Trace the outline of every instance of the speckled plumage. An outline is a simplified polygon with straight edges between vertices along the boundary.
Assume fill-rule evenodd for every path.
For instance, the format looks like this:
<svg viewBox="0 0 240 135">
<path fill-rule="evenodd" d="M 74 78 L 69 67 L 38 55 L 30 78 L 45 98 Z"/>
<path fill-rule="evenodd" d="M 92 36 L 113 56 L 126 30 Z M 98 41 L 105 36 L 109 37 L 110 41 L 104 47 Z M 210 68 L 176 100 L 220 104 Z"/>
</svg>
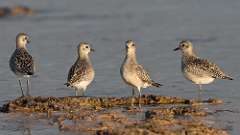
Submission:
<svg viewBox="0 0 240 135">
<path fill-rule="evenodd" d="M 74 65 L 73 64 L 69 71 L 68 78 L 68 84 L 71 85 L 75 85 L 73 84 L 78 83 L 82 81 L 87 81 L 92 80 L 93 76 L 93 73 L 94 71 L 91 64 L 85 60 L 83 60 L 77 59 L 77 60 Z"/>
<path fill-rule="evenodd" d="M 26 49 L 22 48 L 17 48 L 12 55 L 10 59 L 10 62 L 9 62 L 11 70 L 17 75 L 21 77 L 22 76 L 26 76 L 35 74 L 34 73 L 34 61 L 32 57 L 27 51 Z"/>
<path fill-rule="evenodd" d="M 66 85 L 75 89 L 76 91 L 76 95 L 77 97 L 79 93 L 77 92 L 81 92 L 83 96 L 85 89 L 86 91 L 87 86 L 93 81 L 95 72 L 94 71 L 94 70 L 89 57 L 89 52 L 93 49 L 91 49 L 89 44 L 87 43 L 80 43 L 78 50 L 79 56 L 75 63 L 72 65 L 69 71 Z"/>
<path fill-rule="evenodd" d="M 234 79 L 224 73 L 217 65 L 211 62 L 206 59 L 202 59 L 198 57 L 194 51 L 192 44 L 190 41 L 182 41 L 181 43 L 180 41 L 179 47 L 174 50 L 181 50 L 182 52 L 182 71 L 185 77 L 189 80 L 196 84 L 200 85 L 200 90 L 201 88 L 201 84 L 208 84 L 214 81 L 214 79 L 225 79 L 232 80 Z"/>
<path fill-rule="evenodd" d="M 141 65 L 138 64 L 136 57 L 136 46 L 134 42 L 130 40 L 126 41 L 126 55 L 121 67 L 120 71 L 122 79 L 124 80 L 124 82 L 133 87 L 133 95 L 135 87 L 139 92 L 139 96 L 141 96 L 141 88 L 146 88 L 150 86 L 160 87 L 162 85 L 155 82 L 151 79 L 149 75 L 144 69 Z"/>
<path fill-rule="evenodd" d="M 182 69 L 183 72 L 190 72 L 196 75 L 201 76 L 206 75 L 212 77 L 216 79 L 225 79 L 230 76 L 228 76 L 215 64 L 205 59 L 197 58 L 199 57 L 189 56 L 190 57 L 184 56 L 182 64 L 183 64 Z"/>
<path fill-rule="evenodd" d="M 30 89 L 30 75 L 31 77 L 34 73 L 35 67 L 34 61 L 31 55 L 28 53 L 26 45 L 30 42 L 29 37 L 27 34 L 23 33 L 19 33 L 16 38 L 16 48 L 11 57 L 9 61 L 9 65 L 12 72 L 17 75 L 17 76 L 19 80 L 19 84 L 21 89 L 22 95 L 23 97 L 24 95 L 22 86 L 21 81 L 22 78 L 27 78 L 27 90 L 26 94 L 29 95 Z"/>
</svg>

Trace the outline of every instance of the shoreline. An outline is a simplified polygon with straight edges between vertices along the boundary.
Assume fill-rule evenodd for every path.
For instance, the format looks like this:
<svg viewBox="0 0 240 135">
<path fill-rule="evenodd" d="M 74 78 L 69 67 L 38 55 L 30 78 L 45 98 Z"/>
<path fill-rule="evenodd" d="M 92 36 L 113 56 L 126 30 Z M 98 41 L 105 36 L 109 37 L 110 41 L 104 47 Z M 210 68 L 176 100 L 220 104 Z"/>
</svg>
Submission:
<svg viewBox="0 0 240 135">
<path fill-rule="evenodd" d="M 4 105 L 0 108 L 1 112 L 17 114 L 21 113 L 25 115 L 30 115 L 38 120 L 45 120 L 53 125 L 57 125 L 59 131 L 67 132 L 68 131 L 81 132 L 95 134 L 122 134 L 120 135 L 135 134 L 170 134 L 174 135 L 185 134 L 197 134 L 204 135 L 208 134 L 215 135 L 229 135 L 225 130 L 215 127 L 204 122 L 204 118 L 212 114 L 203 109 L 204 104 L 217 105 L 222 104 L 224 101 L 217 99 L 210 99 L 199 102 L 193 100 L 173 97 L 154 95 L 143 95 L 141 102 L 144 108 L 137 108 L 138 98 L 124 97 L 120 98 L 110 97 L 46 97 L 21 97 L 11 101 Z M 131 103 L 135 105 L 133 107 Z"/>
</svg>

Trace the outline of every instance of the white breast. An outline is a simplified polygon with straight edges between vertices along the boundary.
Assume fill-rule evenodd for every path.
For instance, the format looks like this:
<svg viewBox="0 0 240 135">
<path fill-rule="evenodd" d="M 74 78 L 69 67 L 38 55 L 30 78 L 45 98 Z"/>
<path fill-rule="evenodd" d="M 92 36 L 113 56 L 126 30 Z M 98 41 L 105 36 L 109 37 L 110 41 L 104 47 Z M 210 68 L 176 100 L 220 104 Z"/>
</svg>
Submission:
<svg viewBox="0 0 240 135">
<path fill-rule="evenodd" d="M 74 87 L 77 89 L 81 89 L 85 90 L 87 87 L 91 82 L 92 81 L 80 81 L 82 82 L 77 82 L 73 84 L 73 88 Z"/>
<path fill-rule="evenodd" d="M 184 73 L 185 78 L 186 78 L 196 84 L 208 84 L 213 82 L 215 78 L 208 76 L 199 76 L 189 73 Z"/>
</svg>

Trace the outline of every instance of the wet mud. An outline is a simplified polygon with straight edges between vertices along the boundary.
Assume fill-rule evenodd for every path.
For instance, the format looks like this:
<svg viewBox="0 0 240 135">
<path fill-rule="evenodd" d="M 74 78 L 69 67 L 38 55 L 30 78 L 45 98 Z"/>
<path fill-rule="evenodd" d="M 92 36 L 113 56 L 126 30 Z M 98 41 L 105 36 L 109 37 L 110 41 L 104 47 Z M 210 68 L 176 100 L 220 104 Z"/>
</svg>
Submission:
<svg viewBox="0 0 240 135">
<path fill-rule="evenodd" d="M 155 135 L 159 134 L 168 135 L 227 135 L 228 133 L 224 130 L 208 124 L 203 119 L 212 113 L 206 111 L 201 105 L 206 104 L 217 105 L 223 103 L 220 99 L 211 99 L 203 101 L 196 101 L 182 98 L 150 95 L 142 95 L 141 102 L 142 108 L 138 108 L 138 98 L 125 97 L 121 98 L 117 98 L 113 97 L 109 98 L 105 97 L 21 97 L 9 102 L 1 107 L 0 110 L 5 113 L 14 113 L 33 114 L 38 119 L 43 119 L 48 121 L 48 124 L 58 128 L 59 130 L 64 132 L 71 131 L 91 134 L 104 135 L 112 134 L 115 135 Z"/>
</svg>

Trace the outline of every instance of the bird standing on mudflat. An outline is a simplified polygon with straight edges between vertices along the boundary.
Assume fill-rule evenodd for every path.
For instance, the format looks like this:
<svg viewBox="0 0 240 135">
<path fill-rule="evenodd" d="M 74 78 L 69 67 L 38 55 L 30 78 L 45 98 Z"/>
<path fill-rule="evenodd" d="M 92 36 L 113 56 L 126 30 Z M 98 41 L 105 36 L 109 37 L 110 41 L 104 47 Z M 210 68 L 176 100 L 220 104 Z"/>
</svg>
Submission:
<svg viewBox="0 0 240 135">
<path fill-rule="evenodd" d="M 16 37 L 16 48 L 9 61 L 9 65 L 12 72 L 17 76 L 22 94 L 23 97 L 24 95 L 24 94 L 22 86 L 21 79 L 26 78 L 27 80 L 27 90 L 26 95 L 29 96 L 30 96 L 30 78 L 34 73 L 35 68 L 34 61 L 32 57 L 28 52 L 26 45 L 31 42 L 28 35 L 24 33 L 19 33 Z"/>
<path fill-rule="evenodd" d="M 94 78 L 95 72 L 92 65 L 90 58 L 89 53 L 94 51 L 95 50 L 91 48 L 89 43 L 83 42 L 81 42 L 78 46 L 77 50 L 78 52 L 78 57 L 76 61 L 72 66 L 69 71 L 66 85 L 69 87 L 74 88 L 76 92 L 76 96 L 79 96 L 79 92 L 81 96 L 84 96 L 84 93 L 88 85 L 92 82 Z"/>
<path fill-rule="evenodd" d="M 181 66 L 182 72 L 186 79 L 190 80 L 191 81 L 199 86 L 199 93 L 202 89 L 202 84 L 207 84 L 211 83 L 216 79 L 222 79 L 233 80 L 233 78 L 228 75 L 227 75 L 215 64 L 211 62 L 206 59 L 202 59 L 197 56 L 190 41 L 181 41 L 178 47 L 174 49 L 174 51 L 181 50 L 182 54 Z"/>
<path fill-rule="evenodd" d="M 124 80 L 124 82 L 132 87 L 132 96 L 134 96 L 134 90 L 137 89 L 139 93 L 139 104 L 140 106 L 141 96 L 141 88 L 146 88 L 152 86 L 159 87 L 162 85 L 158 83 L 157 83 L 151 79 L 149 75 L 144 69 L 141 65 L 138 64 L 136 56 L 136 45 L 132 40 L 128 40 L 125 44 L 126 44 L 126 55 L 121 67 L 120 71 L 122 79 Z"/>
</svg>

